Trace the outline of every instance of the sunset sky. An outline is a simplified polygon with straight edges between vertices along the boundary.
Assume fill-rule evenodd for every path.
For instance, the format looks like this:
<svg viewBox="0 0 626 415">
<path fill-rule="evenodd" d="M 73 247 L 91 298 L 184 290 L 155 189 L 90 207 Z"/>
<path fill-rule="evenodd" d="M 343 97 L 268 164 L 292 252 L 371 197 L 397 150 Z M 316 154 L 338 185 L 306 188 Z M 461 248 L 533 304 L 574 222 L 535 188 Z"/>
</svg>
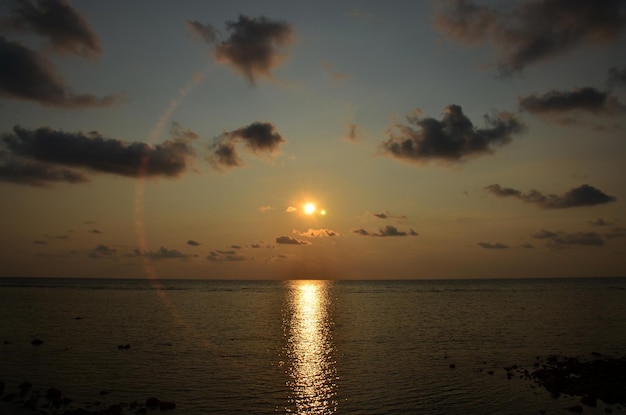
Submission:
<svg viewBox="0 0 626 415">
<path fill-rule="evenodd" d="M 0 275 L 13 276 L 172 278 L 318 278 L 353 279 L 626 276 L 626 0 L 440 1 L 116 1 L 14 0 L 0 4 Z"/>
</svg>

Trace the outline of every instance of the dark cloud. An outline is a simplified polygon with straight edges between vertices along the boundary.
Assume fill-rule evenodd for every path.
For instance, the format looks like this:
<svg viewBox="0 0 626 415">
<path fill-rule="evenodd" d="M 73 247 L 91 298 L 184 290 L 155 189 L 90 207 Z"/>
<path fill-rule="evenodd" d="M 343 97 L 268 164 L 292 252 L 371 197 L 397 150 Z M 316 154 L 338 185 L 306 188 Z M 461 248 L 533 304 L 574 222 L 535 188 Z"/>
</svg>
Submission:
<svg viewBox="0 0 626 415">
<path fill-rule="evenodd" d="M 285 56 L 281 53 L 280 48 L 290 45 L 294 38 L 293 28 L 286 22 L 272 20 L 264 16 L 253 18 L 246 16 L 240 15 L 237 21 L 226 21 L 226 30 L 229 34 L 227 39 L 218 41 L 218 31 L 210 25 L 204 25 L 196 21 L 187 21 L 188 28 L 197 36 L 203 39 L 211 46 L 215 46 L 215 54 L 216 60 L 230 65 L 240 72 L 254 85 L 258 77 L 271 78 L 271 71 L 281 64 Z"/>
<path fill-rule="evenodd" d="M 357 130 L 357 126 L 356 124 L 352 124 L 349 126 L 349 130 L 347 136 L 346 136 L 348 140 L 354 142 L 358 141 Z"/>
<path fill-rule="evenodd" d="M 594 187 L 586 184 L 570 190 L 562 195 L 554 195 L 552 194 L 546 195 L 536 190 L 532 190 L 525 194 L 518 190 L 510 188 L 504 188 L 497 184 L 493 184 L 484 188 L 498 197 L 513 197 L 521 200 L 527 203 L 534 204 L 542 208 L 551 209 L 557 209 L 596 205 L 603 204 L 615 201 L 615 197 L 607 195 Z"/>
<path fill-rule="evenodd" d="M 613 67 L 609 69 L 608 85 L 612 86 L 619 85 L 626 86 L 626 68 L 619 68 Z"/>
<path fill-rule="evenodd" d="M 557 248 L 575 245 L 586 246 L 600 246 L 604 245 L 604 241 L 598 233 L 594 232 L 581 232 L 569 233 L 558 231 L 554 232 L 545 230 L 541 230 L 541 231 L 533 235 L 534 238 L 546 241 L 546 246 Z"/>
<path fill-rule="evenodd" d="M 612 222 L 608 221 L 603 220 L 605 219 L 600 218 L 598 219 L 589 221 L 590 224 L 595 227 L 604 226 L 608 226 L 612 224 Z"/>
<path fill-rule="evenodd" d="M 16 126 L 11 133 L 0 135 L 0 142 L 14 157 L 18 157 L 25 162 L 33 161 L 88 169 L 94 171 L 132 177 L 140 175 L 174 177 L 183 173 L 195 154 L 188 140 L 183 138 L 175 138 L 156 145 L 150 145 L 138 142 L 131 143 L 115 139 L 106 138 L 96 132 L 84 133 L 80 132 L 72 133 L 44 128 L 29 130 Z M 63 179 L 72 182 L 85 181 L 80 174 L 59 176 L 57 171 L 57 180 Z"/>
<path fill-rule="evenodd" d="M 47 243 L 46 241 L 40 240 L 36 240 L 35 239 L 34 244 L 41 245 L 46 245 Z"/>
<path fill-rule="evenodd" d="M 153 260 L 174 259 L 186 259 L 191 257 L 194 255 L 188 255 L 184 254 L 177 250 L 170 250 L 160 246 L 160 249 L 156 251 L 142 251 L 136 248 L 134 251 L 135 256 L 140 256 L 149 258 Z"/>
<path fill-rule="evenodd" d="M 100 245 L 96 246 L 93 250 L 88 253 L 88 256 L 92 258 L 107 257 L 117 254 L 117 250 L 106 246 L 107 245 Z"/>
<path fill-rule="evenodd" d="M 239 245 L 231 245 L 230 248 L 237 250 L 243 248 Z"/>
<path fill-rule="evenodd" d="M 503 244 L 499 242 L 494 243 L 484 242 L 479 242 L 477 245 L 483 248 L 488 249 L 494 249 L 498 250 L 502 249 L 506 249 L 511 248 L 507 245 Z"/>
<path fill-rule="evenodd" d="M 353 234 L 354 233 L 364 236 L 383 237 L 408 236 L 416 236 L 419 234 L 412 229 L 410 229 L 407 231 L 400 231 L 395 227 L 387 224 L 384 228 L 380 228 L 378 232 L 370 232 L 362 228 L 353 230 Z"/>
<path fill-rule="evenodd" d="M 377 213 L 373 213 L 373 217 L 374 216 L 381 219 L 393 218 L 398 219 L 406 219 L 406 216 L 402 215 L 393 215 L 391 214 L 387 211 L 382 211 L 384 212 Z"/>
<path fill-rule="evenodd" d="M 236 255 L 235 251 L 211 251 L 205 259 L 216 262 L 237 262 L 246 260 L 245 256 Z"/>
<path fill-rule="evenodd" d="M 589 87 L 573 89 L 572 91 L 562 91 L 552 90 L 542 95 L 532 95 L 525 97 L 518 97 L 518 103 L 520 108 L 533 114 L 540 116 L 546 120 L 564 125 L 581 124 L 580 117 L 583 113 L 587 113 L 595 115 L 600 115 L 611 116 L 626 112 L 626 106 L 616 97 Z"/>
<path fill-rule="evenodd" d="M 46 106 L 53 106 L 74 109 L 108 107 L 119 104 L 123 99 L 117 95 L 111 95 L 100 98 L 90 94 L 77 94 L 72 91 L 63 77 L 48 59 L 16 42 L 9 41 L 0 35 L 0 96 L 37 102 Z"/>
<path fill-rule="evenodd" d="M 311 243 L 309 242 L 300 240 L 293 238 L 289 236 L 278 236 L 280 237 L 276 237 L 275 242 L 279 244 L 301 245 L 307 245 Z"/>
<path fill-rule="evenodd" d="M 615 227 L 610 231 L 604 234 L 607 239 L 625 238 L 626 236 L 626 228 L 620 227 Z"/>
<path fill-rule="evenodd" d="M 206 25 L 194 20 L 187 20 L 185 23 L 191 34 L 195 36 L 204 41 L 210 45 L 212 45 L 217 42 L 218 36 L 219 34 L 217 30 L 207 23 Z"/>
<path fill-rule="evenodd" d="M 239 157 L 236 145 L 243 142 L 244 147 L 250 152 L 257 155 L 267 155 L 271 156 L 276 154 L 284 140 L 278 132 L 273 124 L 266 122 L 259 122 L 257 121 L 245 127 L 240 128 L 230 132 L 225 132 L 215 139 L 214 143 L 210 147 L 211 154 L 208 159 L 212 166 L 217 169 L 235 167 L 243 165 L 243 160 Z"/>
<path fill-rule="evenodd" d="M 531 249 L 535 247 L 532 244 L 528 243 L 523 243 L 523 244 L 519 246 L 522 248 Z"/>
<path fill-rule="evenodd" d="M 187 245 L 194 246 L 199 246 L 202 245 L 198 242 L 194 240 L 188 240 L 187 243 Z"/>
<path fill-rule="evenodd" d="M 445 108 L 442 120 L 412 116 L 407 117 L 408 125 L 396 125 L 389 132 L 390 139 L 382 143 L 382 151 L 403 160 L 422 164 L 435 159 L 447 162 L 459 162 L 471 157 L 493 153 L 496 146 L 501 146 L 510 142 L 513 135 L 524 131 L 524 124 L 511 113 L 503 112 L 497 113 L 492 116 L 485 115 L 486 128 L 478 128 L 464 115 L 461 107 L 457 105 L 450 105 Z"/>
<path fill-rule="evenodd" d="M 334 237 L 339 235 L 340 234 L 335 231 L 328 229 L 324 228 L 318 229 L 309 228 L 306 232 L 301 232 L 294 230 L 294 233 L 298 234 L 299 236 L 303 236 L 312 238 L 327 237 Z"/>
<path fill-rule="evenodd" d="M 102 231 L 101 231 L 97 229 L 92 229 L 88 231 L 88 232 L 96 234 L 102 234 Z"/>
<path fill-rule="evenodd" d="M 0 30 L 9 31 L 32 32 L 48 38 L 55 51 L 61 54 L 73 54 L 87 58 L 98 57 L 102 51 L 98 36 L 93 30 L 85 17 L 64 0 L 38 0 L 34 1 L 24 0 L 14 0 L 13 3 L 17 5 L 12 11 L 12 15 L 0 21 Z"/>
<path fill-rule="evenodd" d="M 456 41 L 467 44 L 475 44 L 485 41 L 492 42 L 496 58 L 495 66 L 501 75 L 507 75 L 522 72 L 527 66 L 555 58 L 585 43 L 608 44 L 616 40 L 626 24 L 623 0 L 530 0 L 520 2 L 515 6 L 498 9 L 475 4 L 472 0 L 456 0 L 448 2 L 451 6 L 440 11 L 435 17 L 435 27 Z"/>
<path fill-rule="evenodd" d="M 7 152 L 0 150 L 0 181 L 2 181 L 25 185 L 44 187 L 53 183 L 65 182 L 74 184 L 88 182 L 89 178 L 82 173 L 34 160 L 25 159 L 20 157 L 16 157 Z"/>
</svg>

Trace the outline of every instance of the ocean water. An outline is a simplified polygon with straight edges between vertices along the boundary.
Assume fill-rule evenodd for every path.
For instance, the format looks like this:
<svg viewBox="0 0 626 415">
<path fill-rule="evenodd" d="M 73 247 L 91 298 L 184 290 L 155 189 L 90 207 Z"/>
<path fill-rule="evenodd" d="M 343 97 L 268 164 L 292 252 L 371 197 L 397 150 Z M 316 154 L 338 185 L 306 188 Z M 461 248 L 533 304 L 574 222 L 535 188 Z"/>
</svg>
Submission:
<svg viewBox="0 0 626 415">
<path fill-rule="evenodd" d="M 617 357 L 626 356 L 626 279 L 571 279 L 403 281 L 231 281 L 46 279 L 0 278 L 0 379 L 13 386 L 27 380 L 42 391 L 53 386 L 74 399 L 73 406 L 141 401 L 153 396 L 178 404 L 173 414 L 516 414 L 567 413 L 566 408 L 579 402 L 579 397 L 552 398 L 548 392 L 527 379 L 507 379 L 505 367 L 513 365 L 531 368 L 538 356 L 558 355 L 582 357 L 597 353 Z M 606 406 L 600 402 L 597 408 L 585 408 L 585 413 L 604 413 Z M 625 413 L 624 407 L 613 405 L 613 413 Z M 43 340 L 42 346 L 30 345 L 34 337 Z M 130 349 L 117 348 L 129 343 Z"/>
</svg>

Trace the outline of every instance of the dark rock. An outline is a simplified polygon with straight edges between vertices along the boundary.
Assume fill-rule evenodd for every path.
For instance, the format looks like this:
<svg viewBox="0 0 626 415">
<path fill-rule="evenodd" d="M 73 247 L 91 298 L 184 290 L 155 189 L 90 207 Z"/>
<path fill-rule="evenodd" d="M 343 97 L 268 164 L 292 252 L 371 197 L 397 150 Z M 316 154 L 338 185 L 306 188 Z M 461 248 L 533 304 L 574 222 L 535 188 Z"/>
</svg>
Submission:
<svg viewBox="0 0 626 415">
<path fill-rule="evenodd" d="M 0 381 L 0 396 L 4 391 L 5 387 L 5 383 L 4 381 Z"/>
<path fill-rule="evenodd" d="M 43 344 L 43 340 L 36 338 L 32 340 L 31 343 L 34 346 L 42 345 Z"/>
<path fill-rule="evenodd" d="M 117 349 L 123 350 L 127 350 L 131 348 L 131 345 L 129 344 L 121 345 L 121 344 L 117 346 L 119 348 Z"/>
<path fill-rule="evenodd" d="M 110 390 L 102 390 L 98 393 L 102 396 L 102 395 L 106 395 L 110 393 Z"/>
<path fill-rule="evenodd" d="M 136 413 L 141 414 L 145 414 L 147 413 L 147 409 L 144 407 L 140 408 L 136 411 Z"/>
<path fill-rule="evenodd" d="M 494 375 L 494 371 L 493 370 L 489 370 L 487 373 L 490 375 Z"/>
<path fill-rule="evenodd" d="M 455 364 L 450 364 L 450 369 L 455 369 L 456 368 Z"/>
<path fill-rule="evenodd" d="M 9 393 L 1 398 L 0 400 L 6 402 L 10 402 L 17 398 L 18 397 L 17 393 Z"/>
<path fill-rule="evenodd" d="M 83 318 L 79 316 L 75 317 L 75 320 L 82 320 Z"/>
<path fill-rule="evenodd" d="M 62 395 L 62 393 L 59 389 L 53 388 L 49 388 L 46 393 L 46 398 L 49 400 L 57 400 L 61 399 Z"/>
<path fill-rule="evenodd" d="M 149 408 L 155 408 L 159 406 L 160 401 L 158 398 L 154 397 L 151 397 L 146 400 L 145 406 Z"/>
<path fill-rule="evenodd" d="M 605 411 L 604 412 L 608 414 L 614 413 L 613 412 L 611 408 L 605 408 Z"/>
<path fill-rule="evenodd" d="M 583 407 L 579 405 L 577 405 L 567 408 L 570 412 L 577 413 L 582 413 L 583 411 Z"/>
<path fill-rule="evenodd" d="M 171 402 L 162 401 L 159 403 L 159 407 L 160 411 L 168 410 L 172 410 L 175 409 L 176 405 L 175 403 Z"/>
<path fill-rule="evenodd" d="M 103 415 L 122 415 L 123 413 L 123 409 L 121 405 L 119 404 L 113 404 L 115 405 L 110 405 L 108 408 L 103 411 Z"/>
<path fill-rule="evenodd" d="M 582 404 L 591 407 L 596 407 L 597 405 L 597 398 L 593 396 L 583 396 L 580 401 L 581 403 Z"/>
</svg>

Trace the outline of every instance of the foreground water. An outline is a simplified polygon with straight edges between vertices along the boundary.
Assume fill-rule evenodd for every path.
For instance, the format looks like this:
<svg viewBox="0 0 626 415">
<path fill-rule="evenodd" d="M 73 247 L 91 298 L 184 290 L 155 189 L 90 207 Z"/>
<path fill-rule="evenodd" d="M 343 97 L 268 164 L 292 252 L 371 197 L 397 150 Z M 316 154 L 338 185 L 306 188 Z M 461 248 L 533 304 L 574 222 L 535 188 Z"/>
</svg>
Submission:
<svg viewBox="0 0 626 415">
<path fill-rule="evenodd" d="M 505 414 L 560 413 L 579 400 L 575 397 L 554 398 L 527 379 L 508 379 L 504 367 L 514 365 L 531 366 L 538 356 L 557 354 L 582 357 L 597 353 L 609 356 L 626 356 L 626 279 L 579 279 L 464 281 L 190 281 L 31 279 L 2 278 L 0 284 L 0 378 L 11 386 L 26 380 L 44 390 L 52 385 L 82 403 L 98 401 L 103 405 L 155 396 L 177 403 L 175 414 L 241 413 L 260 414 L 289 413 L 312 414 Z M 585 413 L 604 413 L 606 406 L 601 403 L 595 408 L 585 408 Z M 30 344 L 34 338 L 44 341 L 39 347 Z M 620 406 L 611 406 L 614 413 L 624 412 Z"/>
</svg>

